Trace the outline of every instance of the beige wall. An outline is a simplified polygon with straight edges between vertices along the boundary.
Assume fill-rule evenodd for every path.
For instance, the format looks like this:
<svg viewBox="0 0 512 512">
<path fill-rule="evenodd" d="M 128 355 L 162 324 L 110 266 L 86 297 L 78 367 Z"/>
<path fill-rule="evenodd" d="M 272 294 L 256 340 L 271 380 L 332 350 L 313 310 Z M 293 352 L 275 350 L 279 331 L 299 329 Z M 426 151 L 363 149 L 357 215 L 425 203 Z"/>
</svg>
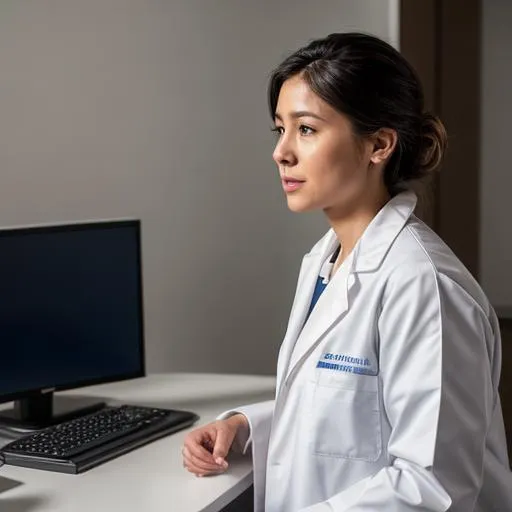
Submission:
<svg viewBox="0 0 512 512">
<path fill-rule="evenodd" d="M 2 0 L 0 7 L 0 225 L 56 222 L 131 216 L 142 218 L 148 370 L 153 371 L 175 370 L 273 373 L 278 346 L 284 333 L 301 256 L 323 232 L 326 224 L 319 216 L 295 216 L 287 211 L 271 157 L 273 141 L 266 106 L 266 81 L 271 68 L 299 44 L 334 31 L 361 29 L 397 42 L 397 0 L 242 1 L 238 0 Z"/>
</svg>

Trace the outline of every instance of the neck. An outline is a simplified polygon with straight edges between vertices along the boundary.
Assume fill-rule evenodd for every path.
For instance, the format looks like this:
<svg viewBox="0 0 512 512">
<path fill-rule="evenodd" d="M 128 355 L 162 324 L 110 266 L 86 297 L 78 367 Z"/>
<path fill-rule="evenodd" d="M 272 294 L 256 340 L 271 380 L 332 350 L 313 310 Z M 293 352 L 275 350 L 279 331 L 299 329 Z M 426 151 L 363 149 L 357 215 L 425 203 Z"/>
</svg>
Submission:
<svg viewBox="0 0 512 512">
<path fill-rule="evenodd" d="M 324 212 L 342 247 L 342 254 L 337 262 L 337 266 L 350 254 L 367 227 L 380 210 L 390 199 L 387 193 L 379 197 L 376 197 L 364 203 L 359 202 L 357 208 L 341 211 L 335 211 L 331 209 Z"/>
</svg>

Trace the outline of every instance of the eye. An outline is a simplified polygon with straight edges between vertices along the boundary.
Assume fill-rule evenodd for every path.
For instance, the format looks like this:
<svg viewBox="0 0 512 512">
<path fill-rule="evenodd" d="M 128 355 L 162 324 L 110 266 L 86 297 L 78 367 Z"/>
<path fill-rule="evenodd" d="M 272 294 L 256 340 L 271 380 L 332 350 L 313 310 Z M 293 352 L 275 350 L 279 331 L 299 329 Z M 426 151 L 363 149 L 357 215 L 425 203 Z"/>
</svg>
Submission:
<svg viewBox="0 0 512 512">
<path fill-rule="evenodd" d="M 277 134 L 278 135 L 282 135 L 284 132 L 284 128 L 279 126 L 277 126 L 272 128 L 271 127 L 271 131 Z"/>
<path fill-rule="evenodd" d="M 301 125 L 299 128 L 301 135 L 310 135 L 316 132 L 315 131 L 313 128 L 312 128 L 305 125 Z"/>
</svg>

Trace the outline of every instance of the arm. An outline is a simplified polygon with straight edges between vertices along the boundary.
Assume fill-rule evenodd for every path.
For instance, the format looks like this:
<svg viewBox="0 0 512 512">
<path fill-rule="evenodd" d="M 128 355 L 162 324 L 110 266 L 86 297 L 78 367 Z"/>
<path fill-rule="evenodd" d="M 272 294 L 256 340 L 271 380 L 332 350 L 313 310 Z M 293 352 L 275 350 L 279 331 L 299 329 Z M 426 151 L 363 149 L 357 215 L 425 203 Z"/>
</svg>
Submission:
<svg viewBox="0 0 512 512">
<path fill-rule="evenodd" d="M 495 395 L 491 375 L 492 331 L 483 311 L 457 284 L 427 266 L 401 269 L 400 275 L 390 280 L 378 324 L 380 343 L 380 374 L 385 412 L 391 429 L 388 447 L 390 464 L 370 477 L 360 481 L 324 502 L 307 508 L 302 512 L 366 512 L 370 511 L 391 512 L 465 512 L 473 510 L 481 485 L 485 441 Z"/>
<path fill-rule="evenodd" d="M 218 416 L 217 419 L 226 419 L 238 414 L 242 414 L 246 418 L 247 422 L 243 428 L 239 428 L 235 440 L 235 448 L 245 454 L 248 448 L 253 442 L 255 438 L 259 443 L 264 442 L 268 447 L 268 440 L 270 432 L 270 427 L 274 409 L 274 400 L 272 400 L 241 407 L 234 410 L 227 411 Z"/>
<path fill-rule="evenodd" d="M 251 440 L 253 447 L 253 460 L 255 472 L 255 481 L 257 471 L 264 471 L 266 460 L 266 448 L 268 440 L 273 406 L 273 402 L 265 402 L 242 408 L 238 411 L 229 411 L 219 416 L 217 420 L 195 429 L 187 434 L 182 451 L 184 467 L 190 472 L 200 476 L 222 473 L 229 467 L 225 458 L 232 449 L 245 452 Z M 252 429 L 251 433 L 248 416 L 253 418 Z M 263 442 L 265 444 L 265 448 L 262 452 Z M 258 466 L 257 461 L 264 462 Z"/>
<path fill-rule="evenodd" d="M 262 501 L 265 487 L 266 477 L 266 466 L 271 424 L 274 410 L 274 400 L 238 408 L 236 411 L 229 411 L 220 416 L 223 417 L 228 417 L 234 414 L 239 413 L 243 414 L 247 419 L 249 427 L 242 436 L 246 436 L 235 440 L 242 449 L 244 454 L 250 445 L 252 446 L 253 478 L 255 493 L 255 501 Z"/>
</svg>

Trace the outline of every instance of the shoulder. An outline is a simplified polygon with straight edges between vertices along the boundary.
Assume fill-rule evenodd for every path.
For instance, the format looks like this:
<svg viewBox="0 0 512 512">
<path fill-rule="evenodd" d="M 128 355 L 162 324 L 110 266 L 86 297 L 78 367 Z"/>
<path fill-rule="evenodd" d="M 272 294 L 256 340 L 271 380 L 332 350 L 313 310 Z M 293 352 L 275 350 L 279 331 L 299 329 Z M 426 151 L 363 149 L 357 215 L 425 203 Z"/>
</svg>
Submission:
<svg viewBox="0 0 512 512">
<path fill-rule="evenodd" d="M 401 288 L 401 285 L 411 286 L 416 284 L 419 292 L 427 292 L 437 296 L 440 302 L 454 300 L 479 308 L 489 317 L 492 309 L 484 292 L 476 280 L 465 266 L 444 241 L 430 228 L 415 216 L 411 216 L 391 247 L 386 258 L 387 278 L 389 286 Z"/>
</svg>

